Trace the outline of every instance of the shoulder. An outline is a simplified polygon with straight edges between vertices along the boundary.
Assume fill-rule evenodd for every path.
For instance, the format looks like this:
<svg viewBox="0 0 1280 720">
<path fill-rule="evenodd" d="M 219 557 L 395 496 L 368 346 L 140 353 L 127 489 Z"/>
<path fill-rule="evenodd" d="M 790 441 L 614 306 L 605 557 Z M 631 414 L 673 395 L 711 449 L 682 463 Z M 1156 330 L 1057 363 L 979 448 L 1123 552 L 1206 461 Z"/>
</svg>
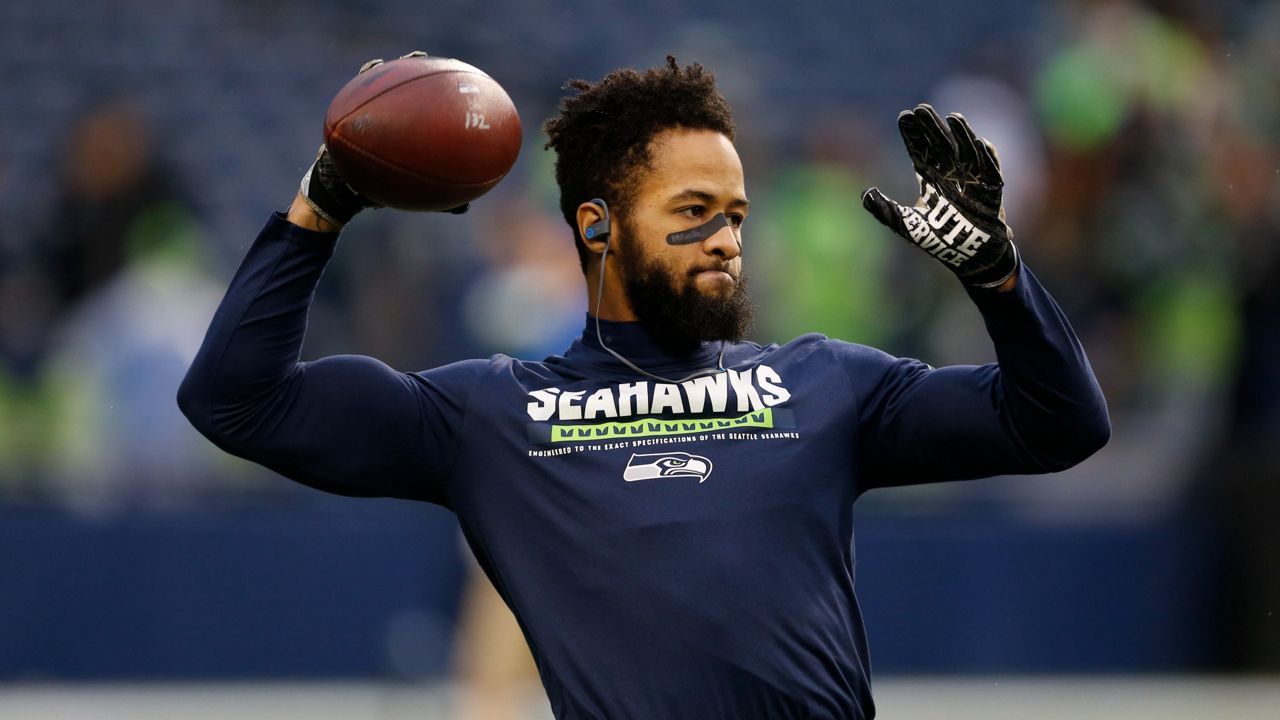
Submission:
<svg viewBox="0 0 1280 720">
<path fill-rule="evenodd" d="M 864 393 L 885 382 L 899 378 L 908 378 L 932 370 L 929 365 L 913 358 L 899 357 L 878 348 L 831 338 L 819 333 L 809 333 L 798 337 L 784 344 L 764 346 L 745 343 L 738 345 L 751 345 L 758 349 L 759 360 L 780 369 L 786 367 L 793 373 L 797 370 L 817 376 L 843 375 L 856 392 Z"/>
<path fill-rule="evenodd" d="M 496 354 L 487 358 L 468 359 L 409 374 L 421 383 L 467 390 L 482 386 L 488 389 L 497 389 L 505 385 L 514 385 L 522 388 L 544 386 L 562 380 L 564 374 L 560 365 L 551 361 L 532 361 L 522 360 L 503 354 Z"/>
<path fill-rule="evenodd" d="M 880 365 L 893 363 L 897 358 L 877 348 L 831 338 L 820 333 L 809 333 L 797 337 L 783 344 L 762 345 L 752 342 L 735 343 L 726 355 L 727 359 L 731 357 L 736 361 L 749 361 L 753 359 L 795 362 L 829 362 L 834 361 L 864 365 Z"/>
</svg>

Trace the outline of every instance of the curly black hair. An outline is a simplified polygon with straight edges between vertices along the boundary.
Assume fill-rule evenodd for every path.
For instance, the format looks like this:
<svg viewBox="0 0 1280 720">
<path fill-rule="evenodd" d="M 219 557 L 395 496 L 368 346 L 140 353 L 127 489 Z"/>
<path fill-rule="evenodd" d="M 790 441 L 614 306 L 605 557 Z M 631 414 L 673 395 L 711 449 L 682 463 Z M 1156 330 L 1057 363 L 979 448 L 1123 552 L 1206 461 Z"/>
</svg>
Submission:
<svg viewBox="0 0 1280 720">
<path fill-rule="evenodd" d="M 608 200 L 612 216 L 625 220 L 642 174 L 651 160 L 650 143 L 658 133 L 675 128 L 716 131 L 734 140 L 735 128 L 731 107 L 716 88 L 714 74 L 695 62 L 682 68 L 670 54 L 665 66 L 639 71 L 628 68 L 613 71 L 596 83 L 578 79 L 567 82 L 564 89 L 579 92 L 562 100 L 558 115 L 546 121 L 543 128 L 549 138 L 544 148 L 556 150 L 555 177 L 560 190 L 560 208 L 567 223 L 574 229 L 575 243 L 584 272 L 589 253 L 578 230 L 576 216 L 579 205 L 597 196 Z"/>
</svg>

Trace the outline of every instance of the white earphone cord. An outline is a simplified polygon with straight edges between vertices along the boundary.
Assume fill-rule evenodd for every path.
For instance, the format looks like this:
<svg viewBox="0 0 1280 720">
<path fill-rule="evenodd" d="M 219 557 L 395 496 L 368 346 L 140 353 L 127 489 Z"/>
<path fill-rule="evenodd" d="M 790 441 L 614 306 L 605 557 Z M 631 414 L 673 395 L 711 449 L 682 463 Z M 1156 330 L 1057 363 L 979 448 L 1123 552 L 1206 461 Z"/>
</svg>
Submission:
<svg viewBox="0 0 1280 720">
<path fill-rule="evenodd" d="M 633 363 L 619 353 L 608 347 L 603 338 L 600 325 L 600 306 L 602 302 L 606 269 L 606 261 L 611 242 L 607 241 L 602 254 L 596 306 L 594 312 L 597 335 L 601 347 L 632 370 L 644 376 L 664 383 L 679 384 L 700 377 L 718 374 L 725 371 L 723 361 L 725 350 L 725 345 L 722 339 L 716 367 L 698 371 L 684 378 L 677 380 L 669 379 L 644 370 Z"/>
</svg>

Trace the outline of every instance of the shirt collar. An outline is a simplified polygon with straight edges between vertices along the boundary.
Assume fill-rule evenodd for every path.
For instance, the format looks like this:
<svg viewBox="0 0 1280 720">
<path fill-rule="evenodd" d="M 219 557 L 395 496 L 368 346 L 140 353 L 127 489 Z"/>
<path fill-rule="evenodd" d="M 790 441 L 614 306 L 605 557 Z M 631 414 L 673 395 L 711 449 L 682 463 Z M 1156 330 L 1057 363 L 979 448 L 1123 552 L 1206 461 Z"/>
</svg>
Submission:
<svg viewBox="0 0 1280 720">
<path fill-rule="evenodd" d="M 623 322 L 599 320 L 599 333 L 609 347 L 640 367 L 650 371 L 657 369 L 678 367 L 682 368 L 715 367 L 721 346 L 719 341 L 703 342 L 691 352 L 683 355 L 671 353 L 663 349 L 654 338 L 653 334 L 640 322 Z M 601 344 L 597 335 L 596 318 L 587 313 L 583 334 L 569 348 L 568 355 L 583 352 L 605 356 L 607 362 L 621 364 Z"/>
</svg>

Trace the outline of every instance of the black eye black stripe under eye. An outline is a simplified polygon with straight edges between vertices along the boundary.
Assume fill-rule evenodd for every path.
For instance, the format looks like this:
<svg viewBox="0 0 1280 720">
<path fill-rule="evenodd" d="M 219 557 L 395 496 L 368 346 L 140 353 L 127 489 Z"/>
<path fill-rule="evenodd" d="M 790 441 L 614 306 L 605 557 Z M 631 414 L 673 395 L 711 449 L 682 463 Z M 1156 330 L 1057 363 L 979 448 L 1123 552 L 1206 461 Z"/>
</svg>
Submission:
<svg viewBox="0 0 1280 720">
<path fill-rule="evenodd" d="M 724 213 L 719 213 L 702 225 L 689 230 L 672 233 L 667 236 L 668 245 L 680 245 L 700 242 L 710 237 L 716 232 L 725 227 L 729 227 L 730 223 Z"/>
</svg>

